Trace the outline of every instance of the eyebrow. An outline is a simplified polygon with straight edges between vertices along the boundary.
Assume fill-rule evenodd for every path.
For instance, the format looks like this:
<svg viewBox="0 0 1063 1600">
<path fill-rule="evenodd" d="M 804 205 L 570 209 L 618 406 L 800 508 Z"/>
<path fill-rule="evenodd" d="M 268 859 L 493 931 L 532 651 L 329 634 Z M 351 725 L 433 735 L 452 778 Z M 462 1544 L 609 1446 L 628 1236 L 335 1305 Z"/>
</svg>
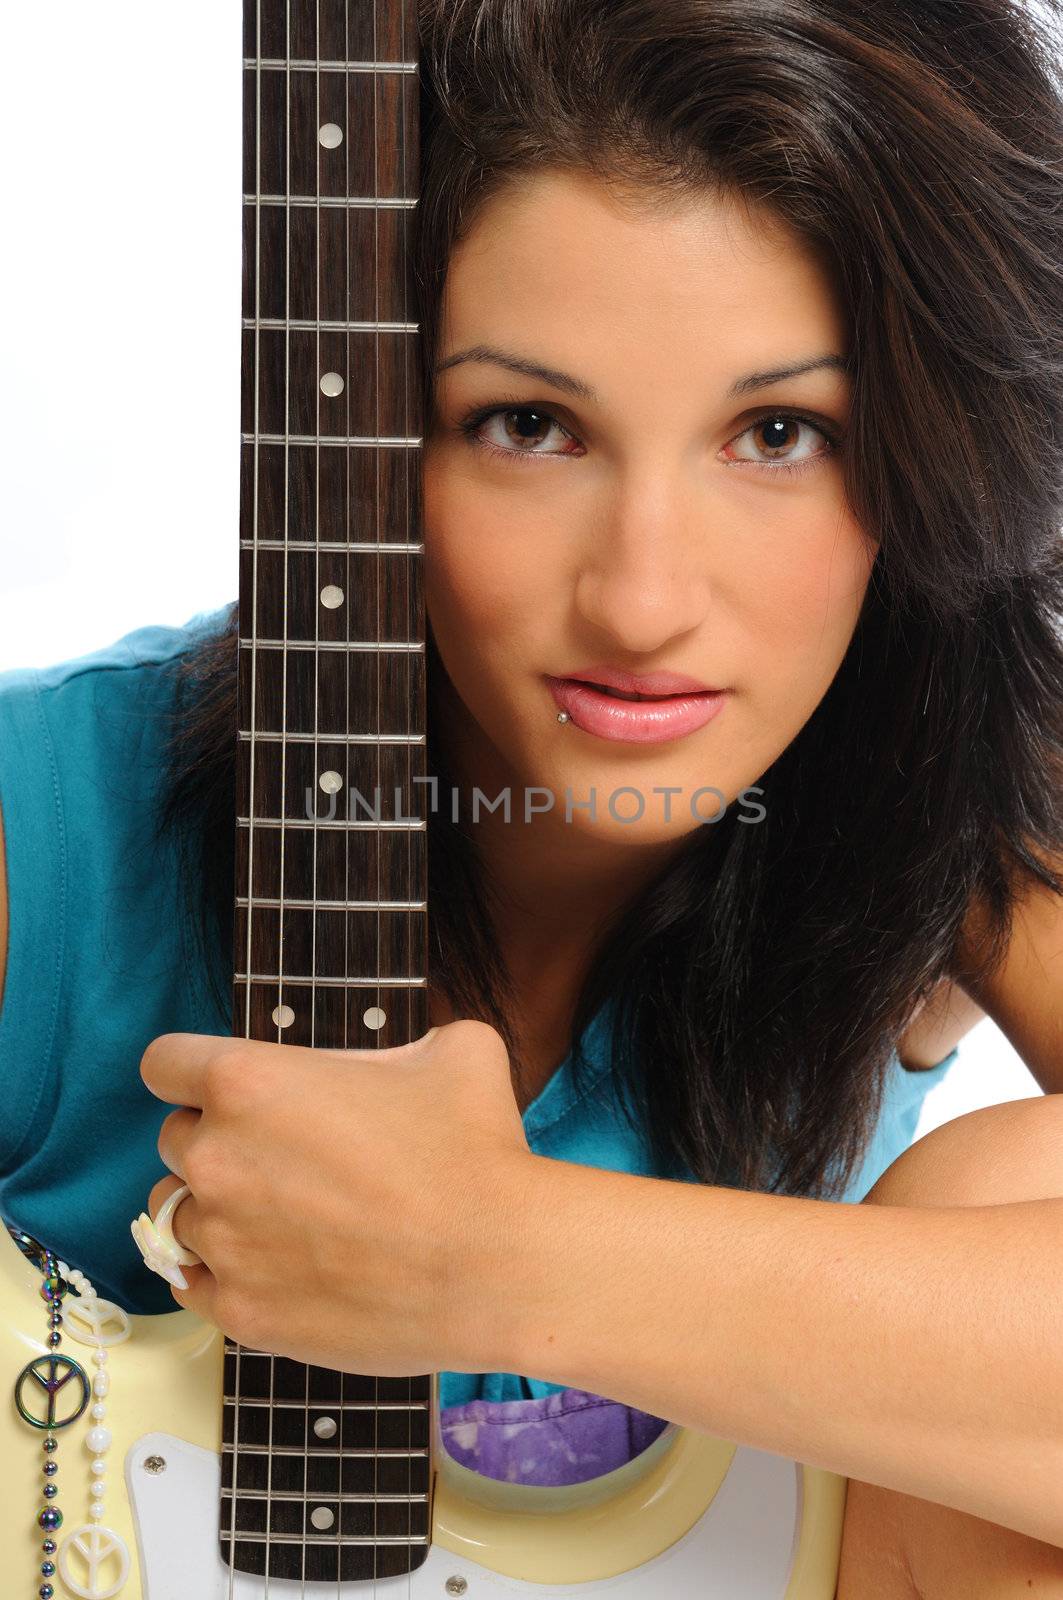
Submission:
<svg viewBox="0 0 1063 1600">
<path fill-rule="evenodd" d="M 495 346 L 479 344 L 449 356 L 435 367 L 436 374 L 468 362 L 497 365 L 525 376 L 536 378 L 590 403 L 597 403 L 598 397 L 592 387 L 574 376 Z M 848 373 L 850 369 L 848 359 L 834 353 L 827 353 L 777 368 L 754 371 L 735 380 L 726 393 L 730 399 L 766 386 L 822 369 L 833 369 Z"/>
</svg>

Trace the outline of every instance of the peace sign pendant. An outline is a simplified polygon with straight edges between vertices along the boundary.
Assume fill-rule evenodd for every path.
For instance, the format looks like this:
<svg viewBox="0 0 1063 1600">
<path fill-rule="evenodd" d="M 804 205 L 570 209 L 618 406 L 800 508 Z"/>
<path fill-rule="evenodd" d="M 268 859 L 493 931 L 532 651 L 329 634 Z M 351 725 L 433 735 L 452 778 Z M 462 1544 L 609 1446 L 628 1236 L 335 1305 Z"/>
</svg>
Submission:
<svg viewBox="0 0 1063 1600">
<path fill-rule="evenodd" d="M 53 1430 L 68 1426 L 82 1415 L 90 1397 L 90 1384 L 86 1373 L 78 1362 L 64 1355 L 51 1354 L 37 1357 L 23 1368 L 15 1384 L 14 1396 L 19 1414 L 30 1425 L 39 1429 Z M 57 1416 L 57 1402 L 70 1381 L 75 1380 L 81 1391 L 76 1410 L 63 1417 Z M 28 1390 L 44 1409 L 44 1417 L 33 1414 L 24 1403 L 24 1396 Z M 45 1399 L 40 1396 L 39 1390 L 44 1390 Z M 61 1369 L 64 1375 L 57 1376 Z"/>
<path fill-rule="evenodd" d="M 82 1297 L 78 1299 L 68 1299 L 64 1311 L 64 1325 L 67 1335 L 84 1344 L 109 1346 L 122 1342 L 130 1336 L 131 1326 L 129 1315 L 120 1307 L 107 1299 Z"/>
<path fill-rule="evenodd" d="M 58 1568 L 64 1584 L 71 1593 L 85 1600 L 109 1600 L 118 1593 L 128 1578 L 130 1567 L 129 1553 L 126 1544 L 116 1532 L 97 1523 L 86 1523 L 71 1531 L 63 1540 L 58 1552 Z M 76 1561 L 79 1571 L 76 1577 L 72 1568 Z"/>
</svg>

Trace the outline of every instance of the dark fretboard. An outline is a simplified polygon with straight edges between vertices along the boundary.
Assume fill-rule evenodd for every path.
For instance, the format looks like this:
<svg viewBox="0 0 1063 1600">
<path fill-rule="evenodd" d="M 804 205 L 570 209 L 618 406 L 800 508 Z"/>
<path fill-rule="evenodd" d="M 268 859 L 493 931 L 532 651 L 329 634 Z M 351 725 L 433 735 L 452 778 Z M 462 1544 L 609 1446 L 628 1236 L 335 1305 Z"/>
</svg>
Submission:
<svg viewBox="0 0 1063 1600">
<path fill-rule="evenodd" d="M 427 788 L 425 778 L 425 634 L 420 535 L 421 390 L 408 245 L 420 180 L 416 0 L 244 0 L 243 147 L 243 293 L 234 1034 L 329 1049 L 397 1046 L 427 1031 Z M 310 1582 L 383 1578 L 411 1572 L 426 1558 L 429 1531 L 431 1375 L 398 1379 L 344 1374 L 241 1348 L 225 1338 L 221 1554 L 237 1571 Z"/>
</svg>

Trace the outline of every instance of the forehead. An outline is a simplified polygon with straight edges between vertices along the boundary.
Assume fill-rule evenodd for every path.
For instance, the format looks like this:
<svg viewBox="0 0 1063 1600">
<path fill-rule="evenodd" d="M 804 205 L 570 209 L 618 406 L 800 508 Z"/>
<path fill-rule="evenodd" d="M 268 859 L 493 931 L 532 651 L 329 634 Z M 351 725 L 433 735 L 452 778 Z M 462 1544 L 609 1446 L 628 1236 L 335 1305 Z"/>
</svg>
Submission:
<svg viewBox="0 0 1063 1600">
<path fill-rule="evenodd" d="M 744 358 L 758 341 L 775 346 L 787 332 L 845 345 L 844 311 L 826 257 L 770 210 L 726 193 L 707 190 L 692 196 L 608 184 L 586 173 L 549 170 L 511 182 L 487 199 L 451 255 L 444 294 L 443 323 L 450 338 L 484 337 L 486 321 L 546 336 L 559 319 L 569 328 L 609 323 L 619 339 L 641 326 L 649 338 L 664 324 L 686 327 L 691 335 L 726 347 L 740 336 Z"/>
</svg>

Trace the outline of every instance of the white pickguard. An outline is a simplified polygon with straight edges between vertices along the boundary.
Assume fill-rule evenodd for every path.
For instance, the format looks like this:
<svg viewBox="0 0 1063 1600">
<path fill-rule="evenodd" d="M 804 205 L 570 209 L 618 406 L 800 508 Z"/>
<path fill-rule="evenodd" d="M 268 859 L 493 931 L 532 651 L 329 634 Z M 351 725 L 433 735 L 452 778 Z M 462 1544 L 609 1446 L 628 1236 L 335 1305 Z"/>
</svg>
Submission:
<svg viewBox="0 0 1063 1600">
<path fill-rule="evenodd" d="M 465 1579 L 467 1600 L 486 1596 L 537 1595 L 625 1596 L 640 1600 L 777 1600 L 786 1592 L 794 1551 L 794 1530 L 800 1525 L 801 1472 L 794 1462 L 779 1456 L 739 1446 L 721 1486 L 701 1518 L 666 1550 L 638 1567 L 608 1579 L 561 1586 L 514 1580 L 432 1544 L 426 1561 L 410 1575 L 369 1581 L 306 1583 L 266 1578 L 231 1572 L 221 1555 L 217 1537 L 220 1478 L 219 1455 L 164 1432 L 139 1437 L 125 1457 L 125 1473 L 140 1557 L 144 1600 L 259 1600 L 319 1595 L 325 1600 L 352 1600 L 356 1596 L 406 1596 L 411 1600 L 446 1600 L 448 1578 Z M 165 1460 L 165 1470 L 151 1472 L 143 1465 L 149 1456 Z"/>
</svg>

